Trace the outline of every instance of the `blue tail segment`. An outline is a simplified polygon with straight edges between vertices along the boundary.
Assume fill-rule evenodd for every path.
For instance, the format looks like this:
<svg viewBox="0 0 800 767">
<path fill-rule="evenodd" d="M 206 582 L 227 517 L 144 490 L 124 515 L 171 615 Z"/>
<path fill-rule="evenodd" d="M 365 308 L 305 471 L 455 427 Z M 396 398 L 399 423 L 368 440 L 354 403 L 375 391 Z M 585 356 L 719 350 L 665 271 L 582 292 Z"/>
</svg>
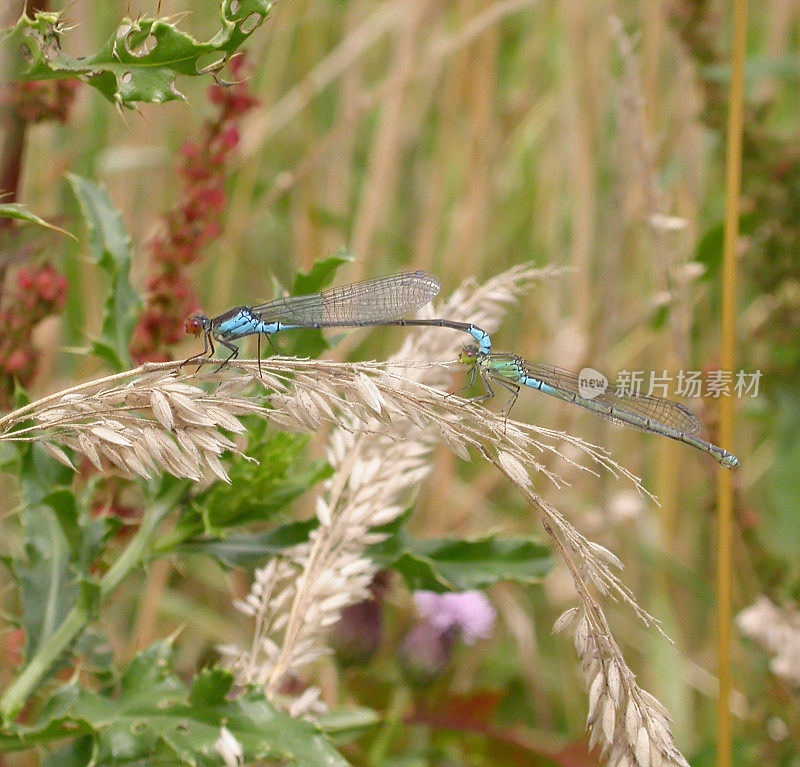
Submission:
<svg viewBox="0 0 800 767">
<path fill-rule="evenodd" d="M 470 329 L 468 331 L 472 337 L 476 340 L 480 352 L 488 355 L 491 351 L 491 339 L 489 334 L 482 329 L 474 325 L 470 325 Z"/>
<path fill-rule="evenodd" d="M 521 386 L 535 389 L 566 402 L 580 406 L 599 417 L 636 430 L 661 435 L 682 442 L 711 455 L 721 466 L 731 469 L 739 465 L 739 459 L 728 451 L 697 436 L 701 429 L 700 422 L 690 410 L 680 403 L 650 395 L 619 394 L 606 388 L 586 390 L 575 373 L 554 366 L 530 362 L 514 354 L 486 353 L 478 346 L 468 346 L 460 356 L 460 361 L 471 368 L 473 381 L 477 371 L 481 376 L 486 392 L 480 399 L 490 398 L 494 395 L 493 382 L 510 391 L 512 398 L 506 414 L 514 404 Z"/>
</svg>

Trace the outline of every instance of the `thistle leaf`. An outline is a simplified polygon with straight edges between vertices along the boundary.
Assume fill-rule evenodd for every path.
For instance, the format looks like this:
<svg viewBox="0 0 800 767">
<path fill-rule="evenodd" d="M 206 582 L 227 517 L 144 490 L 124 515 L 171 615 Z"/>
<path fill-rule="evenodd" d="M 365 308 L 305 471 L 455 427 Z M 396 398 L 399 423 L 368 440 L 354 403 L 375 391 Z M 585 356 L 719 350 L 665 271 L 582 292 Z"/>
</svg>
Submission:
<svg viewBox="0 0 800 767">
<path fill-rule="evenodd" d="M 223 0 L 220 4 L 220 29 L 208 42 L 201 42 L 177 28 L 175 21 L 158 18 L 123 19 L 102 48 L 94 54 L 74 57 L 62 50 L 61 41 L 68 29 L 56 12 L 36 12 L 32 19 L 24 14 L 15 25 L 0 31 L 0 58 L 7 62 L 8 79 L 17 81 L 32 81 L 73 77 L 87 83 L 119 107 L 133 108 L 137 102 L 157 104 L 184 98 L 176 86 L 176 77 L 213 74 L 221 70 L 229 58 L 265 20 L 273 0 Z"/>
</svg>

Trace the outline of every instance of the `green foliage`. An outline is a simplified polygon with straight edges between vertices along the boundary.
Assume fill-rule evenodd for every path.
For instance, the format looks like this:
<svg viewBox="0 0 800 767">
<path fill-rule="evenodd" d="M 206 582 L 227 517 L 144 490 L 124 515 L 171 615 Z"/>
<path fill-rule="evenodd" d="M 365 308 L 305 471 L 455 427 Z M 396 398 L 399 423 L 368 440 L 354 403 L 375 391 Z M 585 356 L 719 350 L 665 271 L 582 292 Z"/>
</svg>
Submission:
<svg viewBox="0 0 800 767">
<path fill-rule="evenodd" d="M 313 518 L 308 520 L 291 522 L 270 530 L 255 534 L 232 534 L 223 538 L 187 540 L 180 547 L 181 552 L 203 554 L 214 558 L 227 567 L 258 567 L 272 557 L 280 555 L 288 548 L 307 541 L 309 535 L 317 526 L 317 520 Z"/>
<path fill-rule="evenodd" d="M 336 741 L 346 740 L 379 723 L 381 718 L 374 710 L 363 707 L 349 707 L 345 709 L 331 710 L 319 715 L 316 719 L 317 726 Z"/>
<path fill-rule="evenodd" d="M 384 567 L 399 570 L 410 588 L 438 591 L 480 589 L 501 581 L 512 581 L 524 584 L 539 583 L 552 566 L 552 554 L 547 546 L 527 538 L 504 538 L 492 535 L 472 540 L 452 539 L 417 539 L 404 530 L 408 514 L 392 523 L 375 530 L 389 536 L 385 541 L 369 548 L 368 555 Z M 317 526 L 316 518 L 300 522 L 293 522 L 256 535 L 231 535 L 222 540 L 195 540 L 186 544 L 183 549 L 212 556 L 226 566 L 256 567 L 289 547 L 304 542 Z"/>
<path fill-rule="evenodd" d="M 15 25 L 0 32 L 0 53 L 9 63 L 9 73 L 13 80 L 30 81 L 71 77 L 80 79 L 96 89 L 106 98 L 121 107 L 131 107 L 138 102 L 158 104 L 184 98 L 174 83 L 179 75 L 195 76 L 218 72 L 230 57 L 264 21 L 272 5 L 271 0 L 223 0 L 220 4 L 220 29 L 209 42 L 201 43 L 177 28 L 176 24 L 165 19 L 123 19 L 102 48 L 96 53 L 75 58 L 61 50 L 61 40 L 67 30 L 58 13 L 36 12 L 33 19 L 24 14 Z"/>
<path fill-rule="evenodd" d="M 341 249 L 338 253 L 329 257 L 317 260 L 307 272 L 298 271 L 294 278 L 291 289 L 292 295 L 308 294 L 318 292 L 331 284 L 340 266 L 353 261 L 354 257 L 353 253 L 346 249 Z"/>
<path fill-rule="evenodd" d="M 251 690 L 233 700 L 227 699 L 234 680 L 229 672 L 217 668 L 201 672 L 188 689 L 172 670 L 173 652 L 170 642 L 158 642 L 139 654 L 126 669 L 120 680 L 118 694 L 112 696 L 83 690 L 75 681 L 63 686 L 51 696 L 35 724 L 10 728 L 0 738 L 0 750 L 11 751 L 78 737 L 75 741 L 53 758 L 53 764 L 83 764 L 78 755 L 89 755 L 97 763 L 118 763 L 140 760 L 156 763 L 217 765 L 220 761 L 214 746 L 224 725 L 243 747 L 246 760 L 280 759 L 302 767 L 346 765 L 321 732 L 309 724 L 280 713 L 266 701 L 261 691 Z"/>
<path fill-rule="evenodd" d="M 579 270 L 535 287 L 497 334 L 497 347 L 554 363 L 588 354 L 615 370 L 669 366 L 709 369 L 718 364 L 727 79 L 709 77 L 729 60 L 729 18 L 706 1 L 681 5 L 656 41 L 642 3 L 623 18 L 634 47 L 622 62 L 597 4 L 538 4 L 522 11 L 509 2 L 489 21 L 469 4 L 455 3 L 439 14 L 403 18 L 402 3 L 370 4 L 356 19 L 343 3 L 283 5 L 274 45 L 250 53 L 247 67 L 267 104 L 247 132 L 247 157 L 226 204 L 222 240 L 197 275 L 222 308 L 272 294 L 264 276 L 275 267 L 283 275 L 333 242 L 357 241 L 369 274 L 387 273 L 408 263 L 435 270 L 451 287 L 472 274 L 482 279 L 529 258 Z M 794 21 L 776 34 L 768 14 L 753 14 L 748 27 L 748 84 L 737 312 L 738 368 L 764 371 L 759 399 L 738 401 L 734 447 L 744 466 L 735 476 L 742 606 L 764 592 L 777 602 L 798 594 L 796 473 L 798 414 L 798 161 L 797 32 L 792 0 L 777 0 L 776 14 Z M 519 606 L 513 640 L 505 630 L 469 653 L 455 680 L 468 702 L 455 700 L 450 680 L 405 699 L 394 664 L 407 616 L 398 604 L 387 609 L 383 648 L 367 671 L 346 671 L 337 681 L 343 699 L 374 708 L 382 721 L 347 752 L 357 764 L 551 764 L 566 759 L 593 764 L 585 732 L 585 695 L 567 634 L 551 637 L 546 629 L 559 607 L 536 588 L 513 590 Z M 221 52 L 169 63 L 159 59 L 171 46 L 200 51 L 176 26 L 205 41 L 216 31 L 216 0 L 207 0 L 183 20 L 121 22 L 77 5 L 82 28 L 70 35 L 54 15 L 19 24 L 0 37 L 32 76 L 82 79 L 105 95 L 69 116 L 66 128 L 30 130 L 27 145 L 52 161 L 25 163 L 25 188 L 36 211 L 59 211 L 53 167 L 103 168 L 130 190 L 125 220 L 148 224 L 166 203 L 152 191 L 151 150 L 168 152 L 186 138 L 187 112 L 180 104 L 163 112 L 133 146 L 123 121 L 105 121 L 109 104 L 158 103 L 211 78 L 186 80 Z M 553 455 L 549 467 L 563 473 L 569 489 L 538 488 L 587 530 L 601 522 L 604 541 L 626 561 L 625 583 L 645 585 L 651 612 L 682 617 L 667 633 L 706 660 L 715 653 L 708 606 L 712 603 L 713 466 L 634 450 L 625 435 L 588 422 L 583 437 L 606 444 L 653 489 L 669 489 L 667 503 L 658 513 L 649 501 L 626 502 L 624 482 L 579 471 Z M 173 702 L 218 701 L 225 682 L 214 670 L 198 676 L 196 658 L 231 629 L 231 614 L 216 611 L 229 595 L 217 568 L 183 567 L 183 553 L 205 553 L 232 567 L 261 564 L 307 538 L 317 521 L 289 521 L 270 503 L 307 469 L 300 450 L 288 469 L 253 441 L 243 450 L 262 459 L 260 467 L 227 455 L 235 487 L 212 487 L 200 494 L 187 482 L 152 542 L 130 557 L 126 577 L 167 551 L 179 570 L 168 584 L 157 629 L 198 609 L 182 630 L 175 697 L 152 695 L 173 717 Z M 66 607 L 99 606 L 91 572 L 106 573 L 129 554 L 129 539 L 120 535 L 106 552 L 103 526 L 90 531 L 79 484 L 39 450 L 21 503 L 11 496 L 4 512 L 5 560 L 27 584 L 6 589 L 7 626 L 25 625 L 37 650 Z M 437 466 L 435 503 L 415 510 L 415 539 L 400 524 L 374 552 L 384 565 L 401 569 L 412 587 L 465 587 L 510 573 L 527 581 L 547 560 L 536 543 L 490 536 L 470 541 L 424 539 L 452 528 L 452 509 L 473 503 L 490 531 L 510 516 L 523 532 L 535 520 L 477 464 L 456 472 L 445 461 Z M 95 730 L 77 716 L 81 704 L 118 713 L 127 659 L 114 669 L 109 644 L 89 624 L 91 613 L 79 622 L 80 635 L 67 645 L 80 670 L 75 714 L 63 688 L 65 722 L 40 742 L 3 729 L 8 746 L 48 752 L 44 764 L 98 763 L 129 731 Z M 740 731 L 734 763 L 790 764 L 796 757 L 800 724 L 790 685 L 771 672 L 772 655 L 754 641 L 739 644 L 739 687 L 754 705 Z M 652 635 L 630 630 L 619 612 L 619 645 L 635 672 L 675 716 L 674 733 L 692 764 L 713 764 L 713 697 L 688 691 L 669 664 L 650 663 Z M 25 722 L 40 734 L 47 728 L 53 679 L 29 680 L 4 713 L 25 711 Z M 140 590 L 128 583 L 99 615 L 119 638 L 136 620 Z M 327 347 L 321 332 L 279 333 L 272 342 L 292 353 L 315 356 Z M 528 614 L 536 619 L 538 672 L 530 673 L 516 648 Z M 691 222 L 685 231 L 658 235 L 646 223 L 653 207 Z M 151 705 L 146 728 L 156 756 L 171 764 L 180 760 L 162 738 Z M 413 43 L 406 56 L 384 56 L 401 16 Z M 305 294 L 326 287 L 334 275 L 317 266 L 318 283 L 286 280 L 286 291 Z M 181 484 L 161 477 L 150 483 L 142 512 Z M 54 391 L 68 372 L 57 355 L 37 384 Z M 103 305 L 92 280 L 82 286 L 75 266 L 69 284 L 90 306 Z M 707 400 L 700 413 L 709 437 L 717 434 L 716 401 Z M 20 456 L 0 445 L 0 465 L 20 477 Z M 481 687 L 503 699 L 503 711 L 480 707 Z M 580 30 L 586 66 L 576 68 L 574 30 Z M 126 504 L 140 489 L 115 477 Z M 210 733 L 194 762 L 214 759 Z M 171 532 L 193 534 L 190 543 L 165 545 Z M 152 687 L 161 683 L 136 661 L 132 668 Z M 572 429 L 572 415 L 564 407 L 554 427 Z M 376 717 L 361 712 L 352 728 L 368 727 Z M 91 55 L 73 60 L 56 47 L 60 37 L 68 51 Z M 704 264 L 703 277 L 684 267 L 686 259 Z M 172 527 L 177 508 L 183 509 L 184 530 Z M 113 342 L 108 364 L 124 367 Z"/>
<path fill-rule="evenodd" d="M 21 625 L 25 632 L 26 646 L 26 657 L 30 657 L 40 645 L 48 641 L 62 621 L 76 599 L 77 589 L 69 568 L 69 547 L 60 525 L 44 507 L 28 508 L 23 516 L 25 560 L 16 561 L 12 572 L 19 588 L 21 611 Z"/>
<path fill-rule="evenodd" d="M 26 653 L 28 657 L 53 634 L 76 598 L 77 590 L 70 569 L 70 537 L 74 531 L 75 523 L 70 510 L 64 510 L 63 516 L 54 515 L 46 502 L 48 489 L 66 487 L 72 478 L 72 472 L 49 457 L 41 447 L 34 445 L 23 448 L 19 459 L 21 494 L 26 507 L 21 517 L 25 558 L 12 563 L 11 570 L 20 592 L 21 622 L 26 637 Z"/>
<path fill-rule="evenodd" d="M 88 626 L 76 640 L 72 649 L 73 656 L 80 659 L 81 669 L 92 675 L 101 690 L 106 691 L 112 690 L 117 680 L 117 673 L 114 664 L 113 649 L 107 637 L 96 626 Z"/>
<path fill-rule="evenodd" d="M 250 436 L 246 457 L 231 456 L 228 467 L 231 484 L 216 483 L 194 498 L 191 506 L 182 517 L 180 527 L 187 531 L 192 530 L 216 536 L 224 535 L 230 527 L 267 521 L 286 509 L 288 504 L 321 480 L 330 476 L 330 467 L 323 461 L 308 461 L 304 454 L 308 437 L 272 431 L 264 419 L 255 417 L 246 420 Z"/>
<path fill-rule="evenodd" d="M 531 539 L 521 538 L 503 538 L 493 535 L 472 540 L 456 539 L 420 539 L 410 535 L 405 529 L 405 516 L 378 530 L 389 535 L 387 540 L 370 548 L 370 556 L 379 564 L 399 570 L 410 588 L 438 591 L 481 589 L 501 581 L 512 581 L 524 584 L 539 583 L 552 567 L 552 555 L 548 547 Z"/>
<path fill-rule="evenodd" d="M 68 178 L 79 202 L 89 235 L 89 253 L 91 260 L 107 274 L 110 284 L 100 335 L 92 344 L 92 352 L 117 370 L 124 370 L 130 367 L 129 343 L 136 321 L 140 300 L 129 280 L 131 260 L 131 242 L 118 210 L 114 206 L 103 187 L 90 180 L 74 174 L 68 174 Z"/>
<path fill-rule="evenodd" d="M 44 220 L 27 209 L 22 205 L 18 203 L 0 203 L 0 217 L 20 220 L 35 224 L 52 230 L 57 231 L 70 237 L 76 239 L 74 235 Z"/>
<path fill-rule="evenodd" d="M 109 518 L 91 519 L 87 509 L 71 488 L 74 473 L 53 459 L 39 446 L 34 444 L 23 447 L 18 462 L 21 493 L 26 510 L 21 515 L 25 560 L 8 560 L 10 570 L 20 590 L 21 624 L 25 631 L 26 653 L 28 657 L 52 636 L 71 607 L 79 600 L 91 614 L 98 606 L 97 586 L 91 569 L 110 536 L 119 526 L 119 521 Z"/>
<path fill-rule="evenodd" d="M 298 271 L 294 277 L 290 291 L 290 295 L 304 295 L 316 293 L 328 287 L 332 282 L 340 266 L 353 261 L 353 253 L 343 248 L 339 252 L 329 257 L 317 260 L 307 272 Z M 330 347 L 321 330 L 316 329 L 297 330 L 288 335 L 288 339 L 282 337 L 281 345 L 285 354 L 292 356 L 316 357 Z"/>
<path fill-rule="evenodd" d="M 787 564 L 789 583 L 796 592 L 793 598 L 800 592 L 800 564 L 797 557 L 797 542 L 800 538 L 800 515 L 798 511 L 797 468 L 800 463 L 800 444 L 797 439 L 800 417 L 794 396 L 785 394 L 775 398 L 775 410 L 769 417 L 774 437 L 775 449 L 784 459 L 774 464 L 764 483 L 765 502 L 761 508 L 760 517 L 759 536 L 768 550 Z"/>
<path fill-rule="evenodd" d="M 701 279 L 712 283 L 718 282 L 722 265 L 724 234 L 724 224 L 720 222 L 708 228 L 698 242 L 695 248 L 694 259 L 706 267 Z M 758 220 L 754 214 L 750 213 L 741 215 L 739 223 L 739 231 L 742 236 L 748 236 L 752 234 Z"/>
</svg>

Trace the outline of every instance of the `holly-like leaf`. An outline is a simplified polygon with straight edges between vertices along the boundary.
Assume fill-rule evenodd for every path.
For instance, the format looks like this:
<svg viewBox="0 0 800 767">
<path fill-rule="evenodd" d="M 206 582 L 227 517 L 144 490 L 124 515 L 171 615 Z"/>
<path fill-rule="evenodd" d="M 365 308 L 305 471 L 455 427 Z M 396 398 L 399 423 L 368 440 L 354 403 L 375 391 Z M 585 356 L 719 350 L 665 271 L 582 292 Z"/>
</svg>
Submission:
<svg viewBox="0 0 800 767">
<path fill-rule="evenodd" d="M 8 730 L 0 738 L 0 748 L 10 750 L 82 736 L 75 745 L 81 753 L 93 753 L 97 764 L 116 764 L 138 760 L 149 763 L 208 765 L 221 763 L 215 746 L 223 725 L 242 746 L 246 763 L 261 760 L 276 760 L 301 767 L 344 767 L 348 764 L 336 751 L 323 733 L 311 724 L 278 712 L 264 697 L 262 690 L 253 689 L 232 700 L 226 698 L 234 682 L 229 672 L 218 669 L 202 671 L 189 689 L 171 670 L 172 649 L 168 642 L 160 642 L 139 654 L 123 674 L 118 697 L 111 697 L 83 690 L 74 682 L 57 690 L 46 703 L 37 723 Z M 71 757 L 74 749 L 64 757 Z"/>
<path fill-rule="evenodd" d="M 538 583 L 552 568 L 552 554 L 547 546 L 529 538 L 503 538 L 495 534 L 471 540 L 455 539 L 419 539 L 408 534 L 404 526 L 411 512 L 407 512 L 392 522 L 375 530 L 388 535 L 384 541 L 370 547 L 369 555 L 384 566 L 398 569 L 411 589 L 421 589 L 439 592 L 481 589 L 501 581 L 512 581 L 525 584 Z"/>
<path fill-rule="evenodd" d="M 92 352 L 117 370 L 124 370 L 130 367 L 129 343 L 136 322 L 140 300 L 130 283 L 131 241 L 118 210 L 113 205 L 104 188 L 91 180 L 69 173 L 68 178 L 78 199 L 89 235 L 89 257 L 108 275 L 110 286 L 100 336 L 92 345 Z"/>
<path fill-rule="evenodd" d="M 33 19 L 24 14 L 15 25 L 0 32 L 0 57 L 9 64 L 7 68 L 11 80 L 30 81 L 74 77 L 86 82 L 114 104 L 132 108 L 138 101 L 157 104 L 184 98 L 174 82 L 179 75 L 196 76 L 218 72 L 230 57 L 265 20 L 273 0 L 222 0 L 220 7 L 221 28 L 209 41 L 202 43 L 178 29 L 174 20 L 154 18 L 123 19 L 104 46 L 94 54 L 74 57 L 62 50 L 61 42 L 68 29 L 56 12 L 35 12 Z"/>
<path fill-rule="evenodd" d="M 330 476 L 331 469 L 324 461 L 309 461 L 304 452 L 308 438 L 292 434 L 272 432 L 264 419 L 247 419 L 250 437 L 247 453 L 249 460 L 241 456 L 231 456 L 228 468 L 231 483 L 216 483 L 195 498 L 191 508 L 186 511 L 179 522 L 179 526 L 198 531 L 201 527 L 204 533 L 215 536 L 224 535 L 232 527 L 255 522 L 263 522 L 286 510 L 291 502 L 319 481 Z"/>
<path fill-rule="evenodd" d="M 16 203 L 0 203 L 0 217 L 22 220 L 31 223 L 65 234 L 73 239 L 77 239 L 74 235 L 69 232 L 46 221 L 33 213 L 20 204 Z"/>
<path fill-rule="evenodd" d="M 440 592 L 480 589 L 501 581 L 511 581 L 526 584 L 539 582 L 552 568 L 552 555 L 548 546 L 528 538 L 508 538 L 492 535 L 471 540 L 451 539 L 419 539 L 408 534 L 403 527 L 407 514 L 390 524 L 374 530 L 388 535 L 384 542 L 369 547 L 366 554 L 383 566 L 399 570 L 411 589 L 422 589 Z M 287 548 L 304 542 L 317 526 L 317 520 L 313 518 L 302 522 L 292 522 L 263 533 L 252 535 L 233 535 L 217 540 L 197 540 L 186 543 L 181 550 L 208 554 L 228 566 L 256 567 L 261 565 Z"/>
<path fill-rule="evenodd" d="M 472 540 L 444 539 L 422 540 L 403 535 L 398 539 L 391 539 L 370 549 L 370 556 L 382 565 L 399 570 L 411 590 L 422 589 L 440 592 L 482 589 L 501 581 L 512 581 L 525 584 L 538 583 L 552 567 L 552 554 L 547 546 L 529 538 L 504 538 L 494 535 Z"/>
</svg>

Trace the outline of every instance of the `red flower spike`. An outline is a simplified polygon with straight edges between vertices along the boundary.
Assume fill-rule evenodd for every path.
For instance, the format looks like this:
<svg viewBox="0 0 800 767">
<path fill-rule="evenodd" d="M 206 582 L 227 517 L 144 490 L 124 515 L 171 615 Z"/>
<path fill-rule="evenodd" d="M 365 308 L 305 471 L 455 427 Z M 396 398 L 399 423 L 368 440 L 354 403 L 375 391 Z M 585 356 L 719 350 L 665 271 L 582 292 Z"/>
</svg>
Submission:
<svg viewBox="0 0 800 767">
<path fill-rule="evenodd" d="M 28 349 L 22 348 L 18 348 L 9 355 L 5 362 L 5 370 L 9 373 L 14 374 L 18 374 L 29 368 L 33 362 L 33 353 Z"/>
<path fill-rule="evenodd" d="M 204 124 L 201 137 L 197 141 L 185 143 L 180 151 L 179 175 L 185 185 L 181 201 L 164 216 L 162 232 L 148 243 L 156 274 L 148 280 L 147 309 L 142 313 L 131 344 L 132 357 L 138 362 L 168 358 L 164 346 L 175 343 L 183 337 L 184 321 L 190 308 L 196 304 L 194 292 L 183 268 L 199 260 L 203 246 L 221 234 L 220 217 L 228 200 L 225 193 L 226 167 L 232 151 L 239 142 L 239 131 L 235 122 L 257 102 L 248 92 L 246 82 L 240 82 L 230 86 L 214 86 L 208 93 L 209 101 L 217 107 L 218 116 Z M 244 79 L 244 57 L 238 55 L 228 63 L 234 78 Z"/>
</svg>

